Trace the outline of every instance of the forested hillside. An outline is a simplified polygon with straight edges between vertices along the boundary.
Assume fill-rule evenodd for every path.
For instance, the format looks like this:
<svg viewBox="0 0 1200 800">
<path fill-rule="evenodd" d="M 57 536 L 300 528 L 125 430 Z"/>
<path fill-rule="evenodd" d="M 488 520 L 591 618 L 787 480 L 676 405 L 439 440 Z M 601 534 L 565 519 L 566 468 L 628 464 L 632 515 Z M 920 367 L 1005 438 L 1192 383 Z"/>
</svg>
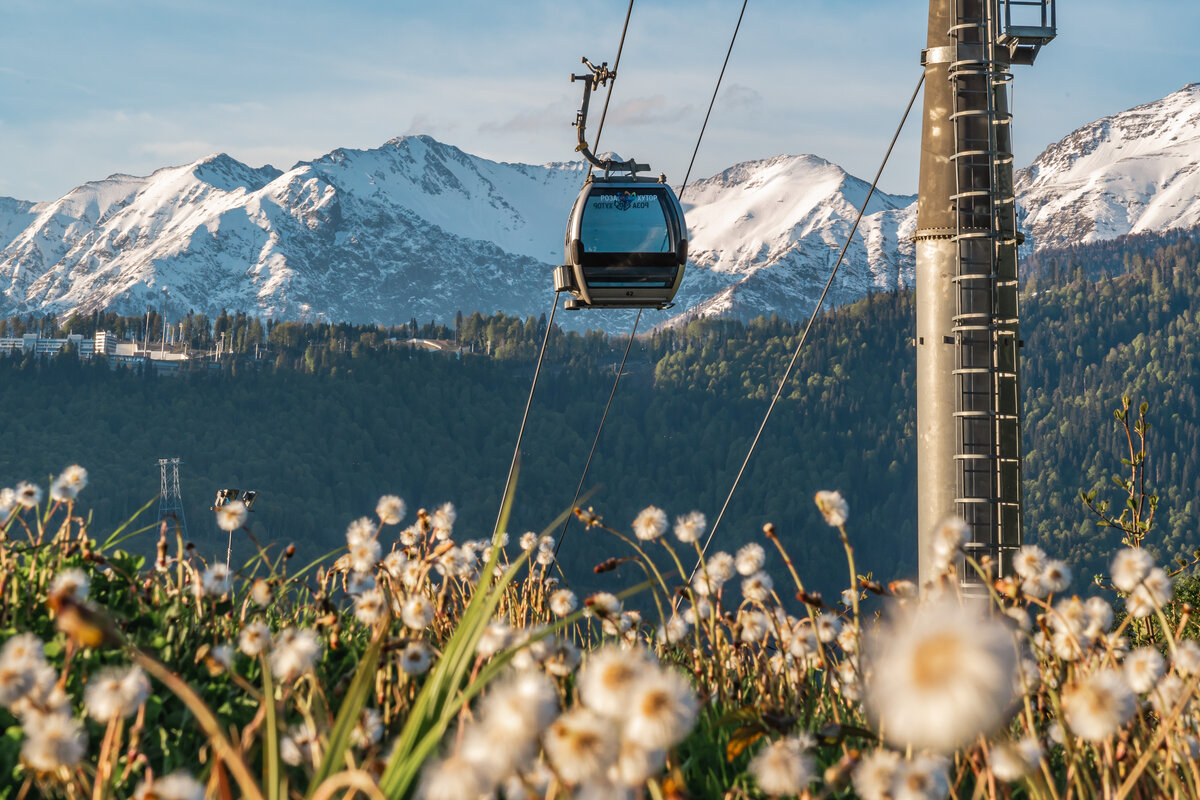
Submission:
<svg viewBox="0 0 1200 800">
<path fill-rule="evenodd" d="M 201 350 L 223 336 L 241 356 L 170 378 L 110 368 L 101 360 L 0 358 L 0 485 L 44 478 L 72 462 L 86 465 L 93 479 L 82 497 L 102 530 L 117 525 L 158 492 L 157 457 L 180 456 L 190 534 L 209 558 L 225 547 L 207 509 L 217 488 L 232 486 L 260 491 L 251 526 L 262 540 L 297 543 L 307 556 L 337 547 L 348 521 L 371 510 L 380 493 L 398 492 L 413 508 L 455 502 L 464 536 L 482 537 L 491 529 L 545 320 L 466 316 L 442 326 L 413 324 L 395 329 L 268 322 L 223 315 L 214 322 L 189 317 L 185 339 Z M 1106 561 L 1115 538 L 1093 524 L 1078 498 L 1080 489 L 1118 490 L 1109 482 L 1123 455 L 1111 414 L 1126 393 L 1151 405 L 1150 478 L 1162 497 L 1155 537 L 1162 556 L 1187 554 L 1199 544 L 1200 434 L 1195 386 L 1200 372 L 1200 247 L 1194 234 L 1184 236 L 1044 254 L 1032 265 L 1023 310 L 1027 535 L 1076 564 L 1078 586 Z M 774 521 L 804 575 L 831 588 L 844 570 L 841 548 L 811 506 L 814 491 L 837 487 L 848 497 L 861 568 L 888 578 L 915 570 L 914 360 L 911 295 L 888 292 L 826 315 L 820 321 L 713 546 L 732 549 Z M 600 487 L 589 503 L 619 528 L 651 502 L 676 515 L 698 508 L 714 518 L 794 345 L 800 325 L 765 319 L 748 324 L 706 321 L 644 337 L 636 343 L 587 484 Z M 512 531 L 542 528 L 570 501 L 625 341 L 556 332 L 527 431 Z M 561 554 L 574 579 L 594 583 L 589 567 L 604 557 L 623 554 L 616 539 L 574 527 Z M 121 329 L 146 333 L 146 319 L 6 320 L 3 332 Z M 400 345 L 415 336 L 461 342 L 464 354 L 425 353 Z M 151 315 L 150 341 L 162 333 Z"/>
</svg>

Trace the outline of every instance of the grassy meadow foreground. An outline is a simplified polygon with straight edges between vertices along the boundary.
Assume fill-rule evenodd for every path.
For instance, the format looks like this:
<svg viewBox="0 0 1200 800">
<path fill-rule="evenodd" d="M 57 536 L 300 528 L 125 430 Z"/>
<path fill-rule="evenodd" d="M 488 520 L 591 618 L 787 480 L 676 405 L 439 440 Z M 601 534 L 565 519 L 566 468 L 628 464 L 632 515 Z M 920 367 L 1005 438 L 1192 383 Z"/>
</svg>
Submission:
<svg viewBox="0 0 1200 800">
<path fill-rule="evenodd" d="M 809 592 L 773 525 L 734 553 L 701 551 L 707 520 L 696 511 L 675 518 L 649 506 L 629 524 L 604 519 L 600 510 L 577 509 L 578 524 L 611 541 L 612 557 L 595 568 L 621 576 L 627 591 L 578 597 L 558 579 L 552 532 L 496 535 L 458 529 L 452 505 L 408 515 L 403 499 L 384 495 L 372 515 L 350 522 L 343 551 L 303 566 L 289 549 L 266 545 L 244 565 L 207 561 L 165 521 L 140 531 L 125 527 L 100 540 L 86 526 L 86 470 L 70 466 L 46 490 L 25 482 L 0 494 L 0 798 L 431 798 L 864 798 L 1180 798 L 1200 796 L 1197 706 L 1200 660 L 1194 615 L 1175 579 L 1142 548 L 1156 505 L 1135 483 L 1143 453 L 1134 455 L 1120 518 L 1090 496 L 1100 518 L 1123 533 L 1125 543 L 1085 597 L 1069 594 L 1070 569 L 1032 544 L 1018 552 L 1015 579 L 993 580 L 989 560 L 966 564 L 990 590 L 985 598 L 960 598 L 954 564 L 962 560 L 963 524 L 950 519 L 937 530 L 935 555 L 946 576 L 922 590 L 907 580 L 884 583 L 858 574 L 842 495 L 823 491 L 815 498 L 831 544 L 846 552 L 846 590 L 836 599 Z M 246 510 L 237 500 L 216 511 L 221 528 L 245 537 Z M 135 536 L 157 538 L 154 559 L 124 553 L 120 545 Z M 786 566 L 780 575 L 762 571 L 770 549 Z"/>
</svg>

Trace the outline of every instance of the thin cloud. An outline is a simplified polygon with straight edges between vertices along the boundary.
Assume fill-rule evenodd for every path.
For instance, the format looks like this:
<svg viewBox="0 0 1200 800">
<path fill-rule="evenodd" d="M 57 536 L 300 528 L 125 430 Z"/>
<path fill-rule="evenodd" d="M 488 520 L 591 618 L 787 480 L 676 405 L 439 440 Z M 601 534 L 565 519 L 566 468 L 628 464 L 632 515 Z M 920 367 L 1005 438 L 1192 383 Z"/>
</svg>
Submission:
<svg viewBox="0 0 1200 800">
<path fill-rule="evenodd" d="M 609 112 L 609 120 L 614 124 L 631 126 L 644 125 L 654 125 L 676 121 L 690 113 L 692 109 L 691 105 L 681 106 L 671 106 L 664 95 L 653 95 L 655 96 L 635 98 L 613 106 Z"/>
<path fill-rule="evenodd" d="M 504 134 L 538 132 L 546 130 L 552 126 L 568 124 L 572 121 L 568 115 L 565 119 L 562 104 L 551 104 L 540 109 L 525 111 L 519 113 L 502 122 L 485 122 L 479 126 L 479 133 L 500 133 Z"/>
<path fill-rule="evenodd" d="M 763 95 L 753 88 L 739 84 L 730 84 L 721 94 L 719 98 L 722 107 L 728 110 L 738 110 L 747 111 L 759 108 L 763 102 Z"/>
<path fill-rule="evenodd" d="M 437 120 L 425 114 L 417 114 L 412 120 L 408 128 L 403 135 L 418 135 L 423 134 L 438 137 L 457 130 L 459 126 L 457 123 Z"/>
</svg>

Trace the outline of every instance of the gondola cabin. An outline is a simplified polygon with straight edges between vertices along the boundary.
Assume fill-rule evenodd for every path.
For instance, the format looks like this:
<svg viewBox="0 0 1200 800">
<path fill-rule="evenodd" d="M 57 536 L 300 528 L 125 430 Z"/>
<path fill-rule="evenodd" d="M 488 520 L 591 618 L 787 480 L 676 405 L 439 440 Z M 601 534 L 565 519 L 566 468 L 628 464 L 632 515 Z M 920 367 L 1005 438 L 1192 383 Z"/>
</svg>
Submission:
<svg viewBox="0 0 1200 800">
<path fill-rule="evenodd" d="M 604 177 L 593 175 L 584 185 L 571 210 L 566 231 L 564 265 L 555 269 L 555 289 L 571 293 L 565 308 L 669 308 L 683 278 L 688 252 L 687 229 L 682 208 L 675 194 L 663 178 L 643 178 L 634 176 Z"/>
</svg>

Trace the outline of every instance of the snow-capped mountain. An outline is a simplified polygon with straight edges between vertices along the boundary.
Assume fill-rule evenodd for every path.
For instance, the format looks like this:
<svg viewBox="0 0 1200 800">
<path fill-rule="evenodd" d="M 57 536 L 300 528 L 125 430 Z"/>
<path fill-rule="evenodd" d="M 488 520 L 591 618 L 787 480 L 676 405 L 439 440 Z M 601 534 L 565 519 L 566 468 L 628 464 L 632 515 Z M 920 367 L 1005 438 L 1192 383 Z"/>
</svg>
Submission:
<svg viewBox="0 0 1200 800">
<path fill-rule="evenodd" d="M 1024 226 L 1035 248 L 1110 239 L 1126 234 L 1200 225 L 1200 83 L 1192 83 L 1164 98 L 1090 123 L 1048 147 L 1031 165 L 1017 173 L 1015 183 L 1018 201 L 1025 211 Z"/>
<path fill-rule="evenodd" d="M 374 150 L 340 150 L 282 172 L 271 167 L 254 169 L 222 154 L 139 178 L 122 175 L 83 185 L 56 202 L 36 205 L 11 201 L 0 207 L 0 232 L 10 231 L 0 257 L 1 313 L 108 309 L 135 314 L 150 306 L 174 316 L 194 311 L 241 310 L 271 316 L 383 322 L 451 318 L 457 310 L 543 313 L 551 290 L 550 268 L 560 260 L 565 216 L 584 178 L 581 162 L 535 166 L 491 162 L 423 136 L 397 138 Z M 813 156 L 782 157 L 740 165 L 688 187 L 686 196 L 694 265 L 678 301 L 680 312 L 797 315 L 812 301 L 814 283 L 830 264 L 868 187 L 836 166 Z M 911 250 L 901 229 L 911 226 L 910 198 L 876 194 L 833 295 L 834 302 L 852 301 L 872 287 L 887 288 L 911 274 Z M 567 318 L 567 324 L 624 326 L 626 314 Z"/>
<path fill-rule="evenodd" d="M 552 292 L 551 268 L 560 261 L 564 219 L 584 177 L 584 166 L 576 162 L 529 165 L 492 162 L 423 136 L 396 138 L 373 150 L 338 150 L 283 172 L 269 166 L 255 169 L 222 154 L 141 177 L 117 175 L 79 187 L 55 202 L 36 204 L 0 197 L 0 313 L 92 311 L 101 308 L 137 315 L 151 306 L 174 318 L 191 310 L 213 314 L 223 309 L 277 317 L 390 323 L 452 318 L 456 311 L 544 313 Z M 690 229 L 691 266 L 672 313 L 651 315 L 651 325 L 701 315 L 804 317 L 811 310 L 869 186 L 828 161 L 805 154 L 744 163 L 687 186 L 682 196 Z M 1016 179 L 1030 245 L 1038 248 L 1200 223 L 1200 84 L 1193 84 L 1161 100 L 1091 123 L 1050 147 Z M 829 307 L 912 281 L 915 198 L 875 193 L 826 304 Z M 558 317 L 568 326 L 624 329 L 632 315 L 615 312 L 584 312 Z"/>
</svg>

